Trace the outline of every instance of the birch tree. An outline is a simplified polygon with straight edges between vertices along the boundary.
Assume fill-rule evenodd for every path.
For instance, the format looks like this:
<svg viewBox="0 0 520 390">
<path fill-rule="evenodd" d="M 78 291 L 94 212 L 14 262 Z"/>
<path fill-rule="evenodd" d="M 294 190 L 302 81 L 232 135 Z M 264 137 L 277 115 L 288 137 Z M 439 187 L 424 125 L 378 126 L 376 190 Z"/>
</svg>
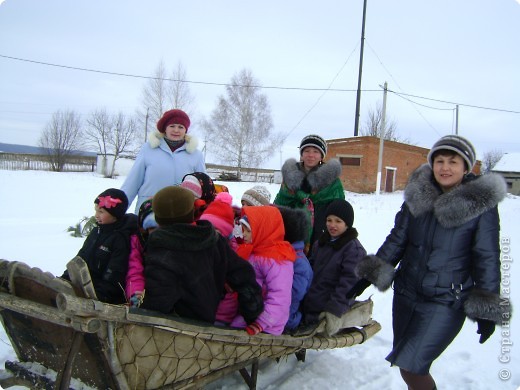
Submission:
<svg viewBox="0 0 520 390">
<path fill-rule="evenodd" d="M 237 175 L 240 179 L 242 167 L 259 167 L 265 160 L 271 156 L 277 145 L 282 142 L 282 136 L 274 133 L 270 107 L 267 97 L 262 93 L 258 82 L 250 70 L 243 69 L 232 77 L 231 81 L 226 87 L 226 96 L 219 96 L 216 107 L 213 111 L 209 120 L 203 120 L 202 125 L 206 138 L 208 151 L 212 152 L 224 163 L 237 167 Z"/>
</svg>

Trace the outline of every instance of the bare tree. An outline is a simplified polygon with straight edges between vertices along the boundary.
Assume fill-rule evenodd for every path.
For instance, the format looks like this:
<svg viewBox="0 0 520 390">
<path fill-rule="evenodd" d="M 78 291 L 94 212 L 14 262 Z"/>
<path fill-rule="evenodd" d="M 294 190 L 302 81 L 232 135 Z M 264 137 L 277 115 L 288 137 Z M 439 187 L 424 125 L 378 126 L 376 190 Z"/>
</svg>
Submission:
<svg viewBox="0 0 520 390">
<path fill-rule="evenodd" d="M 375 110 L 369 110 L 367 118 L 364 125 L 361 129 L 361 135 L 366 136 L 371 136 L 380 137 L 382 124 L 383 113 L 381 104 L 378 104 Z M 384 139 L 392 141 L 400 142 L 409 143 L 409 139 L 400 138 L 397 132 L 397 126 L 396 122 L 390 119 L 387 115 L 385 118 L 385 126 Z"/>
<path fill-rule="evenodd" d="M 501 150 L 495 149 L 494 150 L 488 151 L 483 154 L 482 163 L 483 172 L 486 173 L 490 172 L 500 160 L 503 156 L 505 154 Z"/>
<path fill-rule="evenodd" d="M 84 144 L 84 139 L 79 136 L 82 124 L 80 116 L 72 110 L 67 111 L 58 111 L 54 113 L 50 121 L 45 127 L 43 132 L 39 139 L 38 144 L 40 147 L 44 148 L 47 154 L 52 170 L 58 172 L 62 171 L 68 157 L 81 148 Z"/>
<path fill-rule="evenodd" d="M 126 117 L 121 111 L 114 119 L 114 126 L 109 142 L 115 158 L 113 159 L 109 177 L 113 177 L 115 168 L 116 161 L 125 153 L 134 154 L 135 150 L 134 146 L 138 129 L 135 119 Z"/>
<path fill-rule="evenodd" d="M 99 109 L 92 112 L 87 119 L 87 128 L 85 132 L 88 142 L 92 145 L 96 145 L 99 153 L 102 157 L 102 172 L 107 177 L 113 177 L 115 168 L 115 163 L 124 153 L 133 154 L 135 151 L 133 147 L 135 145 L 137 136 L 137 126 L 134 119 L 128 118 L 122 113 L 115 115 L 111 115 L 104 109 Z M 113 156 L 110 169 L 108 169 L 108 158 L 109 154 Z"/>
<path fill-rule="evenodd" d="M 277 144 L 282 142 L 282 136 L 271 133 L 273 127 L 270 107 L 267 97 L 260 93 L 259 83 L 255 79 L 250 70 L 244 69 L 232 77 L 230 84 L 226 87 L 227 97 L 219 96 L 217 106 L 213 111 L 210 120 L 203 120 L 202 125 L 209 145 L 208 149 L 223 161 L 237 167 L 237 175 L 240 179 L 242 167 L 257 167 L 269 157 Z"/>
<path fill-rule="evenodd" d="M 170 79 L 168 79 L 165 65 L 162 60 L 155 70 L 153 76 L 143 88 L 141 101 L 143 106 L 137 110 L 138 125 L 143 129 L 144 138 L 146 139 L 149 127 L 153 127 L 161 117 L 165 111 L 175 108 L 183 109 L 191 116 L 190 111 L 193 109 L 194 99 L 186 82 L 186 71 L 181 62 L 179 62 L 176 69 L 172 71 Z"/>
<path fill-rule="evenodd" d="M 106 176 L 107 172 L 107 156 L 110 152 L 108 141 L 113 124 L 113 120 L 107 112 L 106 109 L 99 109 L 90 113 L 90 114 L 86 121 L 87 125 L 85 132 L 87 142 L 92 145 L 95 145 L 98 152 L 102 157 L 101 165 L 101 170 Z"/>
</svg>

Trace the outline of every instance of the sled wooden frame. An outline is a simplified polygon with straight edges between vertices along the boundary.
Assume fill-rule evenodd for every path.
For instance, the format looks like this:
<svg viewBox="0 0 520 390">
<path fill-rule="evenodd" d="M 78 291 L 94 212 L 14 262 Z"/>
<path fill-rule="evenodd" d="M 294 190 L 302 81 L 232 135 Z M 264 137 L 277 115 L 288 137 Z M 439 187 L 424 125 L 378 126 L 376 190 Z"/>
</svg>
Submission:
<svg viewBox="0 0 520 390">
<path fill-rule="evenodd" d="M 0 373 L 0 385 L 5 387 L 30 384 L 39 388 L 70 389 L 79 381 L 93 388 L 114 389 L 183 389 L 200 388 L 223 376 L 238 371 L 251 390 L 256 388 L 259 361 L 266 358 L 279 359 L 294 353 L 305 358 L 305 349 L 317 350 L 348 347 L 362 343 L 382 329 L 374 320 L 363 326 L 343 330 L 333 337 L 323 337 L 319 333 L 324 327 L 324 322 L 310 334 L 299 336 L 261 334 L 251 337 L 244 331 L 176 318 L 126 306 L 105 304 L 89 297 L 93 292 L 89 274 L 80 266 L 85 263 L 78 257 L 68 263 L 78 266 L 79 275 L 73 272 L 73 285 L 50 274 L 22 263 L 0 260 L 0 318 L 19 361 L 6 363 L 5 370 Z M 33 365 L 42 368 L 34 371 Z"/>
</svg>

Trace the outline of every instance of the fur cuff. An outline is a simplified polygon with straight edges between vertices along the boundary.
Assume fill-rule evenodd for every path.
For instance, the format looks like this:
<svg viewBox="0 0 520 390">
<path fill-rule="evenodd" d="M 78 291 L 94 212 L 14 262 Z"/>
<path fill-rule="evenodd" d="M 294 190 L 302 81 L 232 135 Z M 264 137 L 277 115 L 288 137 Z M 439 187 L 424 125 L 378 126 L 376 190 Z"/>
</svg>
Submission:
<svg viewBox="0 0 520 390">
<path fill-rule="evenodd" d="M 512 307 L 509 299 L 501 298 L 498 294 L 483 290 L 477 289 L 473 289 L 464 304 L 464 310 L 467 317 L 473 320 L 483 319 L 491 321 L 500 326 L 505 321 L 509 321 L 512 313 Z"/>
<path fill-rule="evenodd" d="M 380 258 L 374 255 L 369 255 L 364 257 L 355 269 L 355 274 L 360 278 L 366 279 L 376 286 L 379 291 L 385 291 L 391 286 L 395 273 L 394 267 Z"/>
</svg>

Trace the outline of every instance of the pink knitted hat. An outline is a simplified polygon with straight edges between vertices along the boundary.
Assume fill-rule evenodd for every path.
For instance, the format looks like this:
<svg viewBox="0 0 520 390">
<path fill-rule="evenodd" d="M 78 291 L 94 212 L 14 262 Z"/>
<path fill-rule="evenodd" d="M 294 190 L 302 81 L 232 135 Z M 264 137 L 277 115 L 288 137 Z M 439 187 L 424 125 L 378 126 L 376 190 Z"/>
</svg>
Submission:
<svg viewBox="0 0 520 390">
<path fill-rule="evenodd" d="M 214 201 L 209 204 L 201 216 L 199 220 L 207 220 L 226 238 L 230 236 L 234 227 L 234 212 L 231 205 L 232 201 L 232 197 L 229 193 L 223 192 L 218 194 L 217 195 Z"/>
</svg>

